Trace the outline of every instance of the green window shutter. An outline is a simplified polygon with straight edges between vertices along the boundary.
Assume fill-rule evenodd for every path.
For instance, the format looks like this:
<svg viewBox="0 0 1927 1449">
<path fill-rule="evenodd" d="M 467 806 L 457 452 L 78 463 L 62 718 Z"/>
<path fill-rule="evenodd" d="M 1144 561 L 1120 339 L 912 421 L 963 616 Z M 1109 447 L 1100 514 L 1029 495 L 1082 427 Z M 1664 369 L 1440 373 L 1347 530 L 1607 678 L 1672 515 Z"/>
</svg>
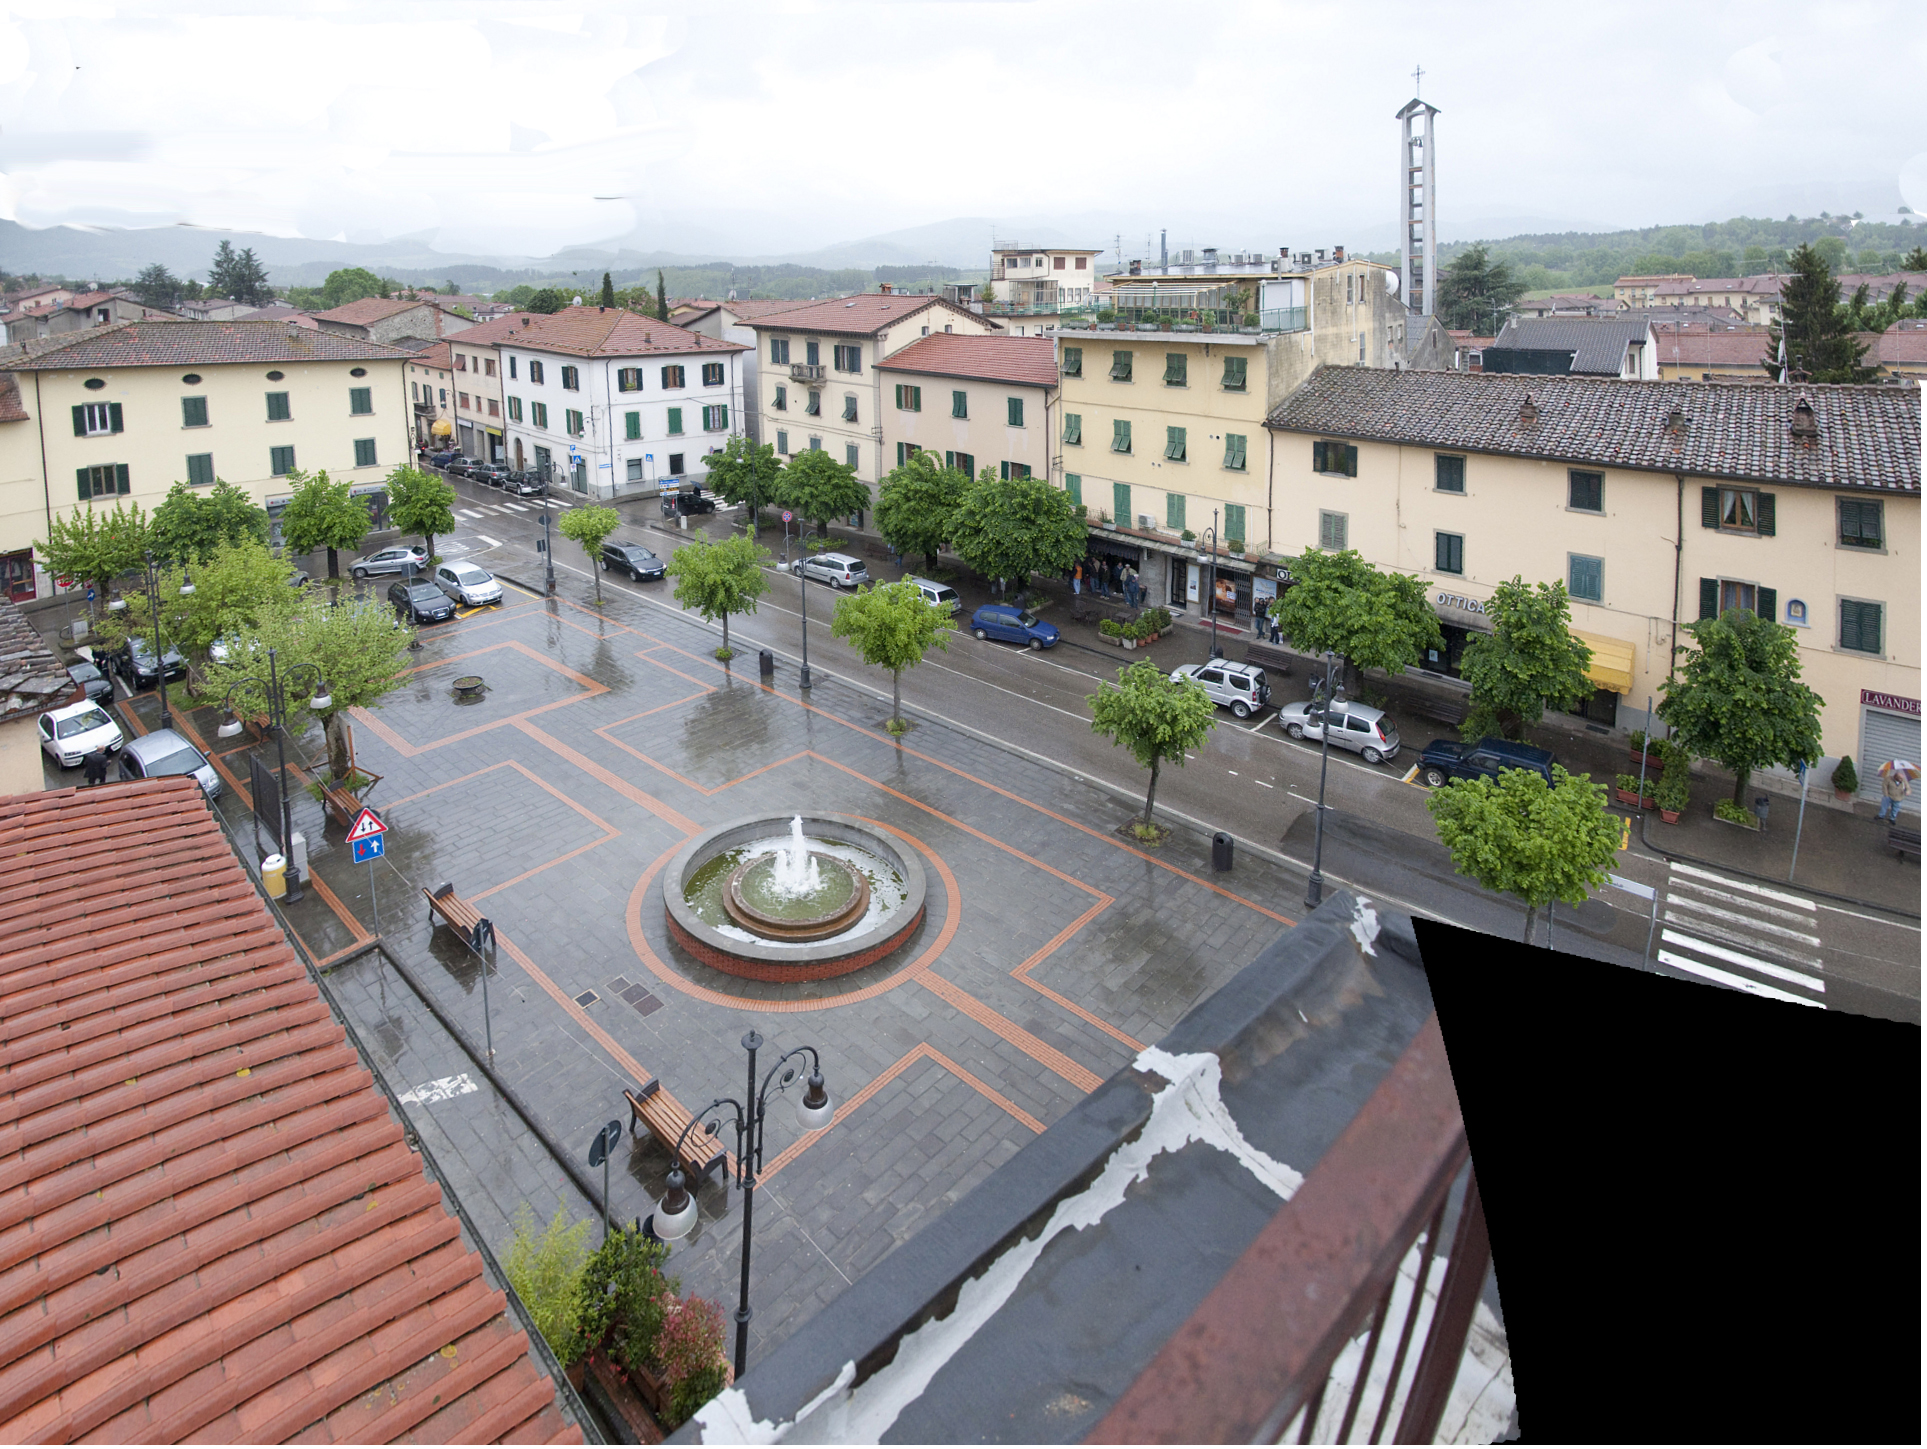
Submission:
<svg viewBox="0 0 1927 1449">
<path fill-rule="evenodd" d="M 920 386 L 913 386 L 911 389 L 912 398 L 911 411 L 921 411 L 921 390 Z"/>
<path fill-rule="evenodd" d="M 1167 460 L 1178 461 L 1186 461 L 1186 429 L 1182 427 L 1167 427 L 1167 441 L 1164 456 Z"/>
<path fill-rule="evenodd" d="M 1077 505 L 1083 505 L 1081 482 L 1081 475 L 1075 474 L 1065 474 L 1065 486 L 1067 494 L 1072 502 Z"/>
<path fill-rule="evenodd" d="M 727 405 L 717 405 L 717 430 L 726 431 L 729 425 Z"/>
<path fill-rule="evenodd" d="M 1314 472 L 1323 473 L 1327 471 L 1327 465 L 1326 461 L 1327 447 L 1326 443 L 1322 441 L 1313 441 L 1313 464 Z"/>
<path fill-rule="evenodd" d="M 902 466 L 905 461 L 905 444 L 900 441 L 895 444 L 896 452 L 896 462 L 898 466 Z"/>
<path fill-rule="evenodd" d="M 787 456 L 789 452 L 787 431 L 778 431 L 777 436 L 777 453 Z"/>
<path fill-rule="evenodd" d="M 1024 403 L 1022 397 L 1009 397 L 1007 401 L 1007 425 L 1013 427 L 1024 427 Z"/>
<path fill-rule="evenodd" d="M 1756 612 L 1759 618 L 1772 622 L 1777 621 L 1777 590 L 1761 586 L 1757 591 L 1757 605 Z"/>
<path fill-rule="evenodd" d="M 846 466 L 854 471 L 860 467 L 860 450 L 858 444 L 846 444 Z"/>
<path fill-rule="evenodd" d="M 207 401 L 204 396 L 182 397 L 183 425 L 190 427 L 206 426 L 208 421 Z"/>
<path fill-rule="evenodd" d="M 117 434 L 123 432 L 123 417 L 122 404 L 112 402 L 109 406 L 110 414 L 110 432 Z"/>
<path fill-rule="evenodd" d="M 1063 351 L 1063 375 L 1067 377 L 1082 377 L 1082 347 L 1066 347 Z"/>
<path fill-rule="evenodd" d="M 1011 464 L 1007 461 L 1002 461 L 999 466 L 1000 468 L 1000 478 L 1004 481 L 1009 481 L 1011 477 Z"/>
<path fill-rule="evenodd" d="M 1358 450 L 1356 445 L 1346 444 L 1341 444 L 1337 446 L 1342 450 L 1342 472 L 1349 477 L 1356 477 L 1358 468 Z"/>
<path fill-rule="evenodd" d="M 1595 557 L 1569 555 L 1568 590 L 1572 597 L 1597 602 L 1603 600 L 1603 560 Z"/>
<path fill-rule="evenodd" d="M 1223 386 L 1225 390 L 1244 391 L 1247 386 L 1247 371 L 1248 359 L 1241 357 L 1225 357 L 1224 362 Z"/>
<path fill-rule="evenodd" d="M 1128 527 L 1134 524 L 1130 485 L 1121 483 L 1113 483 L 1113 494 L 1114 520 L 1120 525 Z"/>
<path fill-rule="evenodd" d="M 1068 445 L 1081 445 L 1081 415 L 1073 414 L 1065 414 L 1063 441 Z"/>
<path fill-rule="evenodd" d="M 75 436 L 86 436 L 85 405 L 74 405 L 72 408 L 73 428 Z"/>
<path fill-rule="evenodd" d="M 1180 386 L 1187 385 L 1188 373 L 1188 358 L 1186 354 L 1167 354 L 1166 365 L 1163 380 L 1166 385 Z"/>
<path fill-rule="evenodd" d="M 363 415 L 372 414 L 372 390 L 368 388 L 350 388 L 351 414 L 356 415 Z"/>
<path fill-rule="evenodd" d="M 1857 601 L 1842 600 L 1840 604 L 1840 621 L 1839 642 L 1842 649 L 1861 650 L 1861 606 Z"/>
<path fill-rule="evenodd" d="M 673 436 L 681 435 L 683 431 L 682 422 L 682 408 L 669 408 L 667 412 L 668 420 L 668 433 Z"/>
<path fill-rule="evenodd" d="M 90 472 L 88 468 L 82 467 L 77 470 L 78 496 L 81 501 L 86 502 L 92 499 Z"/>
<path fill-rule="evenodd" d="M 1756 523 L 1759 536 L 1774 536 L 1776 531 L 1776 518 L 1775 493 L 1761 492 L 1756 495 Z"/>
<path fill-rule="evenodd" d="M 1882 638 L 1882 608 L 1878 604 L 1864 603 L 1860 605 L 1861 615 L 1861 635 L 1864 649 L 1868 652 L 1878 654 L 1883 651 Z"/>
<path fill-rule="evenodd" d="M 963 391 L 952 391 L 952 417 L 958 419 L 967 419 L 968 413 L 967 393 Z"/>
<path fill-rule="evenodd" d="M 1185 495 L 1178 493 L 1166 493 L 1166 528 L 1180 530 L 1185 529 Z"/>
<path fill-rule="evenodd" d="M 1719 617 L 1719 584 L 1717 579 L 1709 578 L 1701 578 L 1699 582 L 1699 619 L 1710 619 Z"/>
<path fill-rule="evenodd" d="M 956 454 L 956 468 L 968 477 L 974 480 L 975 476 L 974 461 L 974 455 L 960 452 Z"/>
<path fill-rule="evenodd" d="M 1227 540 L 1245 541 L 1247 537 L 1246 530 L 1246 506 L 1229 504 L 1225 506 L 1224 519 L 1224 533 Z"/>
<path fill-rule="evenodd" d="M 115 492 L 122 495 L 129 494 L 130 488 L 129 467 L 125 464 L 114 464 Z"/>
<path fill-rule="evenodd" d="M 640 415 L 636 410 L 625 413 L 625 436 L 627 440 L 639 440 L 641 436 Z"/>
<path fill-rule="evenodd" d="M 1113 451 L 1127 454 L 1132 451 L 1131 438 L 1131 423 L 1127 420 L 1114 420 Z"/>
<path fill-rule="evenodd" d="M 1119 350 L 1114 352 L 1114 359 L 1111 374 L 1112 379 L 1127 382 L 1132 381 L 1133 363 L 1133 353 L 1128 350 Z"/>
<path fill-rule="evenodd" d="M 1716 529 L 1720 526 L 1720 510 L 1719 489 L 1715 487 L 1702 487 L 1702 527 Z"/>
<path fill-rule="evenodd" d="M 1244 471 L 1247 465 L 1246 460 L 1247 439 L 1245 435 L 1227 434 L 1225 438 L 1225 452 L 1224 467 L 1231 470 Z"/>
<path fill-rule="evenodd" d="M 370 467 L 377 466 L 377 458 L 376 439 L 359 439 L 354 442 L 356 467 Z"/>
<path fill-rule="evenodd" d="M 203 486 L 213 484 L 215 477 L 211 454 L 188 455 L 187 462 L 188 483 L 194 486 Z"/>
</svg>

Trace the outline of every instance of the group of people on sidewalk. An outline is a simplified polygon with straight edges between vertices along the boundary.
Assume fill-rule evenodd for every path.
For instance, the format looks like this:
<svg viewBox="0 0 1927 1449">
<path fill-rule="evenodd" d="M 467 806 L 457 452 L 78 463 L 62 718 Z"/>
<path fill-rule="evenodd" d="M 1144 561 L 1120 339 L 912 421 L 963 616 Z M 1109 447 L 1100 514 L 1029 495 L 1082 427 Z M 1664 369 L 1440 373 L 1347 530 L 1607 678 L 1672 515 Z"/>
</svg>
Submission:
<svg viewBox="0 0 1927 1449">
<path fill-rule="evenodd" d="M 1091 556 L 1073 566 L 1068 578 L 1074 595 L 1083 593 L 1088 585 L 1090 592 L 1101 597 L 1122 597 L 1132 609 L 1139 607 L 1142 595 L 1140 579 L 1134 566 L 1119 559 Z"/>
</svg>

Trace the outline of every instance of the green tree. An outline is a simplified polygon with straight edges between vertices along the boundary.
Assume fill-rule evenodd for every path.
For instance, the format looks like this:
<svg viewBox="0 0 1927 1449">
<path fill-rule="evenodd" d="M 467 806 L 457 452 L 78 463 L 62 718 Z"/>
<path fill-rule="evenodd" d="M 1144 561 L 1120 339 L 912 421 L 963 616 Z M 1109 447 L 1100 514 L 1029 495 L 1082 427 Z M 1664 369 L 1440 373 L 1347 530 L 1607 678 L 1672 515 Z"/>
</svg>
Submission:
<svg viewBox="0 0 1927 1449">
<path fill-rule="evenodd" d="M 1664 696 L 1657 713 L 1672 729 L 1675 742 L 1697 755 L 1715 760 L 1735 774 L 1733 802 L 1742 806 L 1752 770 L 1763 767 L 1816 762 L 1822 756 L 1819 713 L 1825 701 L 1800 680 L 1801 668 L 1795 631 L 1743 609 L 1730 609 L 1716 619 L 1705 619 L 1683 626 L 1694 644 L 1676 648 L 1684 657 L 1676 673 L 1661 686 Z"/>
<path fill-rule="evenodd" d="M 111 511 L 97 510 L 91 505 L 50 518 L 47 539 L 34 541 L 34 552 L 52 576 L 94 585 L 95 595 L 92 610 L 97 619 L 103 614 L 113 580 L 141 566 L 149 541 L 150 521 L 138 503 L 116 503 Z"/>
<path fill-rule="evenodd" d="M 936 569 L 938 551 L 950 538 L 953 522 L 971 481 L 961 470 L 942 466 L 936 453 L 920 449 L 885 476 L 880 485 L 875 508 L 875 519 L 881 534 L 901 555 L 914 551 L 924 553 L 929 569 Z"/>
<path fill-rule="evenodd" d="M 192 565 L 193 592 L 185 595 L 180 591 L 190 572 L 177 563 L 159 569 L 157 593 L 163 638 L 195 653 L 205 652 L 218 638 L 250 635 L 263 610 L 299 593 L 290 587 L 288 566 L 258 540 L 222 541 Z M 124 595 L 128 608 L 106 616 L 100 629 L 109 649 L 118 648 L 129 633 L 144 633 L 151 628 L 152 608 L 144 588 Z"/>
<path fill-rule="evenodd" d="M 1592 693 L 1594 687 L 1587 674 L 1592 650 L 1571 634 L 1569 600 L 1564 582 L 1528 584 L 1519 576 L 1497 585 L 1485 608 L 1493 632 L 1474 636 L 1466 643 L 1461 670 L 1471 689 L 1471 707 L 1463 732 L 1468 740 L 1494 734 L 1523 741 L 1526 728 L 1539 722 L 1548 703 L 1562 712 Z"/>
<path fill-rule="evenodd" d="M 551 315 L 559 312 L 569 305 L 569 295 L 562 290 L 554 287 L 544 287 L 531 293 L 526 301 L 521 305 L 521 309 L 540 314 Z"/>
<path fill-rule="evenodd" d="M 453 487 L 440 476 L 408 465 L 401 465 L 392 470 L 385 481 L 389 499 L 389 519 L 402 533 L 423 536 L 429 564 L 436 562 L 435 535 L 451 533 L 455 525 L 453 507 L 457 496 Z"/>
<path fill-rule="evenodd" d="M 310 677 L 303 675 L 301 686 L 285 690 L 290 732 L 297 737 L 310 720 L 319 720 L 325 730 L 332 780 L 346 780 L 352 767 L 347 728 L 347 710 L 371 706 L 406 680 L 406 649 L 413 632 L 382 602 L 373 598 L 352 601 L 338 608 L 308 591 L 287 590 L 282 598 L 271 598 L 259 608 L 252 633 L 261 650 L 220 663 L 210 662 L 206 671 L 210 697 L 225 699 L 232 688 L 236 709 L 248 717 L 267 714 L 266 696 L 254 679 L 265 677 L 265 650 L 276 650 L 276 668 L 282 680 L 290 679 L 301 665 L 314 665 L 328 688 L 328 707 L 315 712 Z"/>
<path fill-rule="evenodd" d="M 171 309 L 178 307 L 183 294 L 183 285 L 164 264 L 154 263 L 143 269 L 133 283 L 133 290 L 141 302 L 152 307 Z"/>
<path fill-rule="evenodd" d="M 781 470 L 776 501 L 816 524 L 818 535 L 826 535 L 829 519 L 848 517 L 869 506 L 871 500 L 868 487 L 856 478 L 854 467 L 838 462 L 825 450 L 811 449 L 796 456 Z"/>
<path fill-rule="evenodd" d="M 1621 844 L 1622 820 L 1608 808 L 1606 789 L 1553 765 L 1551 786 L 1535 770 L 1502 769 L 1496 779 L 1457 780 L 1433 792 L 1427 803 L 1442 842 L 1450 852 L 1455 870 L 1491 891 L 1516 894 L 1527 906 L 1523 940 L 1530 942 L 1538 912 L 1556 900 L 1579 906 L 1605 881 Z"/>
<path fill-rule="evenodd" d="M 994 470 L 986 469 L 978 482 L 967 488 L 953 513 L 949 540 L 956 553 L 985 578 L 1015 580 L 1026 586 L 1032 573 L 1060 574 L 1072 568 L 1088 552 L 1089 540 L 1083 505 L 1072 503 L 1067 493 L 1038 478 L 1000 479 Z"/>
<path fill-rule="evenodd" d="M 928 602 L 916 585 L 906 580 L 861 588 L 837 603 L 832 624 L 833 636 L 848 639 L 869 664 L 891 670 L 893 681 L 892 714 L 887 726 L 892 733 L 901 733 L 907 726 L 901 715 L 901 673 L 919 664 L 931 645 L 946 651 L 951 626 L 949 612 Z"/>
<path fill-rule="evenodd" d="M 269 533 L 268 514 L 241 488 L 217 479 L 212 488 L 198 488 L 177 480 L 152 515 L 149 545 L 159 557 L 174 562 L 185 562 L 202 557 L 223 541 L 255 540 L 265 544 Z"/>
<path fill-rule="evenodd" d="M 610 273 L 605 271 L 602 280 L 600 300 L 600 305 L 609 308 L 617 306 L 615 292 Z"/>
<path fill-rule="evenodd" d="M 580 544 L 589 560 L 595 584 L 597 602 L 601 603 L 600 574 L 596 569 L 603 541 L 621 525 L 621 517 L 612 507 L 591 505 L 568 509 L 558 523 L 559 531 Z"/>
<path fill-rule="evenodd" d="M 1216 706 L 1200 686 L 1188 679 L 1175 680 L 1146 659 L 1118 672 L 1117 684 L 1101 683 L 1096 693 L 1086 697 L 1092 712 L 1092 730 L 1127 749 L 1150 776 L 1141 827 L 1143 833 L 1151 832 L 1155 795 L 1162 763 L 1168 759 L 1182 769 L 1187 754 L 1200 748 L 1216 723 Z"/>
<path fill-rule="evenodd" d="M 1315 654 L 1334 651 L 1354 670 L 1376 668 L 1399 674 L 1427 648 L 1443 647 L 1443 640 L 1435 614 L 1427 603 L 1425 581 L 1413 576 L 1380 573 L 1353 550 L 1331 553 L 1312 548 L 1288 563 L 1294 585 L 1284 590 L 1275 606 L 1283 634 L 1299 647 Z"/>
<path fill-rule="evenodd" d="M 1910 272 L 1927 272 L 1927 248 L 1916 244 L 1903 259 L 1899 269 Z"/>
<path fill-rule="evenodd" d="M 543 1337 L 564 1363 L 571 1362 L 576 1340 L 576 1300 L 584 1269 L 592 1251 L 587 1243 L 592 1224 L 586 1219 L 570 1224 L 566 1208 L 561 1203 L 546 1229 L 538 1230 L 532 1210 L 525 1201 L 517 1206 L 512 1221 L 514 1235 L 502 1260 L 504 1272 Z"/>
<path fill-rule="evenodd" d="M 729 642 L 729 615 L 756 612 L 758 599 L 770 588 L 765 569 L 772 559 L 768 551 L 746 535 L 733 534 L 719 543 L 702 538 L 674 550 L 665 572 L 675 580 L 674 597 L 683 608 L 695 610 L 708 622 L 722 619 L 723 641 L 716 657 L 726 660 L 734 655 Z"/>
<path fill-rule="evenodd" d="M 334 481 L 324 468 L 311 475 L 298 469 L 287 476 L 293 491 L 282 516 L 283 534 L 288 551 L 301 556 L 323 548 L 327 553 L 327 576 L 331 581 L 339 579 L 338 550 L 359 548 L 372 524 L 366 507 L 351 497 L 348 480 Z"/>
<path fill-rule="evenodd" d="M 1483 243 L 1466 248 L 1445 267 L 1438 279 L 1434 310 L 1446 328 L 1470 329 L 1485 336 L 1495 332 L 1506 314 L 1525 292 L 1525 284 L 1513 277 L 1507 261 L 1492 259 Z"/>
<path fill-rule="evenodd" d="M 709 487 L 728 503 L 747 505 L 749 530 L 753 534 L 760 524 L 760 506 L 775 501 L 779 495 L 782 465 L 772 445 L 754 443 L 744 435 L 736 434 L 727 440 L 722 451 L 707 457 Z"/>
<path fill-rule="evenodd" d="M 1867 346 L 1854 338 L 1845 308 L 1840 305 L 1836 277 L 1820 248 L 1803 244 L 1791 256 L 1792 273 L 1783 285 L 1781 295 L 1781 316 L 1771 324 L 1764 367 L 1777 381 L 1785 381 L 1779 361 L 1783 337 L 1790 369 L 1820 383 L 1853 383 L 1870 381 L 1878 370 L 1860 365 Z"/>
<path fill-rule="evenodd" d="M 669 309 L 663 272 L 659 268 L 656 292 L 656 309 L 658 319 L 667 322 L 669 318 Z"/>
<path fill-rule="evenodd" d="M 219 245 L 209 275 L 208 295 L 226 298 L 253 306 L 268 306 L 274 299 L 264 268 L 249 247 L 238 252 L 224 239 Z"/>
<path fill-rule="evenodd" d="M 324 309 L 332 309 L 357 300 L 384 296 L 388 289 L 382 278 L 364 268 L 335 269 L 326 279 L 321 290 Z"/>
</svg>

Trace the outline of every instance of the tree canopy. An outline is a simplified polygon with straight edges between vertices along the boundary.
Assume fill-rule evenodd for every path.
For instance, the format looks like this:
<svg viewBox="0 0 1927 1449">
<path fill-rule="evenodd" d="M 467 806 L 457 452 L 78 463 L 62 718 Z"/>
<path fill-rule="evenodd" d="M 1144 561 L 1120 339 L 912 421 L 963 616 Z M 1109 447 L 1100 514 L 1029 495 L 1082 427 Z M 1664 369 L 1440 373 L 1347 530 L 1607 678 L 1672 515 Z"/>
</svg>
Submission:
<svg viewBox="0 0 1927 1449">
<path fill-rule="evenodd" d="M 389 519 L 402 533 L 423 536 L 429 563 L 435 562 L 435 536 L 451 533 L 455 525 L 453 507 L 457 496 L 453 487 L 440 476 L 408 465 L 399 465 L 385 479 L 389 497 Z"/>
<path fill-rule="evenodd" d="M 994 470 L 986 469 L 978 482 L 966 489 L 952 516 L 949 541 L 958 555 L 982 576 L 1027 582 L 1033 573 L 1062 574 L 1086 555 L 1090 546 L 1083 505 L 1073 503 L 1068 494 L 1040 477 L 1001 479 Z"/>
<path fill-rule="evenodd" d="M 761 506 L 772 502 L 779 496 L 782 465 L 772 445 L 754 443 L 744 434 L 730 436 L 721 451 L 708 456 L 708 487 L 726 502 L 748 506 L 750 530 L 756 529 Z"/>
<path fill-rule="evenodd" d="M 1570 633 L 1570 605 L 1564 582 L 1528 584 L 1519 576 L 1497 585 L 1485 608 L 1493 630 L 1468 639 L 1461 663 L 1461 674 L 1471 686 L 1471 707 L 1462 732 L 1467 740 L 1495 734 L 1523 741 L 1526 727 L 1540 722 L 1547 704 L 1564 711 L 1594 691 L 1587 672 L 1593 651 Z"/>
<path fill-rule="evenodd" d="M 589 560 L 595 584 L 597 601 L 601 603 L 599 557 L 603 541 L 621 525 L 621 517 L 614 508 L 598 505 L 588 505 L 565 510 L 557 526 L 562 535 L 578 542 Z"/>
<path fill-rule="evenodd" d="M 605 272 L 602 278 L 599 305 L 613 309 L 617 304 L 615 291 L 610 272 Z"/>
<path fill-rule="evenodd" d="M 875 518 L 879 531 L 898 553 L 922 552 L 928 568 L 935 569 L 939 549 L 950 540 L 955 517 L 972 480 L 960 470 L 943 466 L 935 452 L 919 449 L 883 478 L 876 501 Z"/>
<path fill-rule="evenodd" d="M 892 710 L 888 728 L 899 734 L 905 726 L 901 709 L 901 672 L 920 663 L 930 646 L 947 651 L 951 625 L 949 612 L 929 602 L 916 585 L 906 580 L 861 588 L 837 603 L 832 624 L 833 636 L 848 639 L 868 664 L 891 670 L 893 683 Z"/>
<path fill-rule="evenodd" d="M 1455 870 L 1490 890 L 1514 894 L 1527 904 L 1524 939 L 1530 942 L 1537 912 L 1557 900 L 1578 906 L 1605 880 L 1620 848 L 1622 820 L 1608 808 L 1605 789 L 1554 764 L 1551 787 L 1535 770 L 1501 769 L 1496 779 L 1457 780 L 1432 792 L 1427 804 L 1442 842 L 1450 852 Z"/>
<path fill-rule="evenodd" d="M 237 252 L 228 241 L 224 240 L 218 246 L 209 275 L 208 295 L 258 307 L 270 305 L 275 299 L 265 269 L 250 247 Z"/>
<path fill-rule="evenodd" d="M 156 593 L 163 636 L 167 641 L 196 652 L 204 651 L 220 637 L 250 637 L 260 614 L 299 593 L 289 585 L 290 569 L 262 543 L 252 538 L 221 542 L 192 565 L 193 593 L 180 593 L 189 572 L 177 563 L 160 568 Z M 153 611 L 143 582 L 142 589 L 126 594 L 127 610 L 104 616 L 101 632 L 110 648 L 118 647 L 129 632 L 139 634 L 149 627 Z"/>
<path fill-rule="evenodd" d="M 1867 346 L 1855 339 L 1838 295 L 1838 284 L 1831 266 L 1818 248 L 1802 244 L 1790 257 L 1792 273 L 1781 290 L 1781 317 L 1771 324 L 1764 366 L 1776 381 L 1784 381 L 1779 361 L 1783 337 L 1790 369 L 1816 383 L 1854 383 L 1870 381 L 1878 372 L 1861 364 Z"/>
<path fill-rule="evenodd" d="M 1200 685 L 1186 678 L 1174 680 L 1148 659 L 1119 670 L 1115 688 L 1106 681 L 1086 700 L 1092 711 L 1092 730 L 1126 749 L 1150 774 L 1142 825 L 1150 830 L 1161 763 L 1171 759 L 1182 769 L 1187 753 L 1200 749 L 1216 722 L 1216 706 Z"/>
<path fill-rule="evenodd" d="M 1399 674 L 1428 648 L 1442 647 L 1443 639 L 1435 614 L 1427 602 L 1425 581 L 1414 576 L 1380 573 L 1353 550 L 1331 553 L 1312 548 L 1290 561 L 1288 569 L 1295 582 L 1283 591 L 1275 607 L 1284 635 L 1300 648 L 1316 654 L 1335 650 L 1355 669 L 1375 668 Z"/>
<path fill-rule="evenodd" d="M 828 520 L 848 517 L 869 507 L 871 499 L 867 486 L 856 478 L 854 467 L 836 460 L 824 449 L 811 449 L 794 457 L 781 472 L 776 501 L 794 510 L 803 518 L 815 523 L 819 534 L 826 533 Z"/>
<path fill-rule="evenodd" d="M 295 555 L 304 555 L 323 548 L 327 553 L 327 575 L 331 580 L 339 577 L 338 550 L 358 548 L 372 525 L 367 508 L 351 496 L 348 480 L 333 481 L 325 469 L 309 474 L 298 469 L 287 476 L 293 491 L 281 519 L 286 548 Z"/>
<path fill-rule="evenodd" d="M 699 613 L 706 621 L 722 620 L 723 642 L 717 657 L 730 658 L 729 615 L 756 612 L 757 601 L 770 587 L 765 569 L 771 554 L 747 535 L 733 534 L 718 543 L 702 537 L 675 550 L 666 566 L 666 574 L 675 579 L 674 596 L 681 606 Z"/>
<path fill-rule="evenodd" d="M 1811 764 L 1821 758 L 1820 711 L 1825 701 L 1800 680 L 1801 668 L 1795 631 L 1745 609 L 1730 609 L 1716 619 L 1705 619 L 1682 626 L 1694 644 L 1677 648 L 1684 657 L 1675 675 L 1662 685 L 1664 696 L 1656 713 L 1672 728 L 1675 741 L 1696 755 L 1715 760 L 1735 774 L 1734 802 L 1742 806 L 1752 770 L 1769 766 Z"/>
<path fill-rule="evenodd" d="M 196 487 L 183 482 L 174 482 L 162 503 L 153 512 L 149 533 L 149 545 L 159 557 L 172 562 L 186 562 L 210 553 L 217 544 L 251 539 L 265 543 L 270 532 L 267 512 L 243 489 L 218 479 L 211 488 Z"/>
<path fill-rule="evenodd" d="M 131 286 L 139 301 L 148 306 L 171 310 L 180 305 L 184 292 L 184 284 L 164 264 L 154 263 L 142 269 Z"/>
<path fill-rule="evenodd" d="M 1446 328 L 1469 329 L 1482 335 L 1493 335 L 1526 289 L 1525 283 L 1515 278 L 1506 260 L 1492 258 L 1484 244 L 1468 247 L 1443 268 L 1438 278 L 1434 310 Z"/>
<path fill-rule="evenodd" d="M 138 503 L 117 502 L 111 511 L 97 509 L 91 505 L 51 517 L 47 539 L 34 541 L 34 551 L 52 576 L 91 584 L 95 587 L 94 613 L 103 612 L 113 580 L 141 566 L 149 543 L 150 519 Z"/>
</svg>

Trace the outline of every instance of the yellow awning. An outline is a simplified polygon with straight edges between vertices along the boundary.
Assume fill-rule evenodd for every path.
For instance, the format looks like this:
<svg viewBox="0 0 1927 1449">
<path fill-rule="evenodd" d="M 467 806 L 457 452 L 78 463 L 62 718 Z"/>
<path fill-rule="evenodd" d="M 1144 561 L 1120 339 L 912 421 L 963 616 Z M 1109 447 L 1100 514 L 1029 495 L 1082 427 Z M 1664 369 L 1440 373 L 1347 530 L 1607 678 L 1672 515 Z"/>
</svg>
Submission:
<svg viewBox="0 0 1927 1449">
<path fill-rule="evenodd" d="M 1588 646 L 1593 652 L 1587 674 L 1598 687 L 1620 694 L 1629 694 L 1633 687 L 1634 647 L 1632 643 L 1575 630 L 1570 631 L 1572 636 Z"/>
</svg>

